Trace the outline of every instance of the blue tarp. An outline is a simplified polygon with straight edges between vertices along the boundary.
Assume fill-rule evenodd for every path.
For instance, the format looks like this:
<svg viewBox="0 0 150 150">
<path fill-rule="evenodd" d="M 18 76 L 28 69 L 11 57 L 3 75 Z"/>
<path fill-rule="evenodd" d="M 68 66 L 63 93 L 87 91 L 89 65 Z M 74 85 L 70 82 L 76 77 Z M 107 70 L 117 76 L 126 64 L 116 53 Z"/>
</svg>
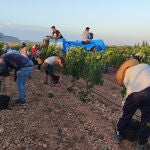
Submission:
<svg viewBox="0 0 150 150">
<path fill-rule="evenodd" d="M 73 47 L 74 47 L 78 46 L 83 47 L 88 51 L 89 51 L 94 47 L 95 47 L 97 51 L 106 50 L 106 47 L 103 41 L 101 40 L 91 40 L 89 44 L 83 44 L 82 41 L 77 41 L 79 40 L 73 41 L 67 41 L 63 38 L 64 39 L 56 39 L 58 40 L 51 39 L 49 42 L 49 44 L 55 44 L 56 46 L 61 48 L 64 52 L 66 55 L 67 50 L 68 51 Z"/>
<path fill-rule="evenodd" d="M 96 47 L 97 51 L 106 50 L 106 47 L 103 41 L 101 40 L 91 40 L 89 44 L 83 44 L 82 41 L 77 41 L 79 40 L 75 41 L 67 41 L 66 44 L 66 50 L 68 50 L 69 51 L 72 47 L 79 46 L 83 47 L 87 50 L 89 51 L 90 50 L 94 47 Z"/>
</svg>

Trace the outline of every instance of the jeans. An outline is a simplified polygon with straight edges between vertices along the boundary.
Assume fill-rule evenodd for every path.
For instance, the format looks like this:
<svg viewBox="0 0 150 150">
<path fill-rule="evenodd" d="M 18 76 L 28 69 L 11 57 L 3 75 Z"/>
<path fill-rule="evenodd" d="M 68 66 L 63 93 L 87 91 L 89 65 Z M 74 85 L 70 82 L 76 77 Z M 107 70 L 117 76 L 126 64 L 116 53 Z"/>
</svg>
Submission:
<svg viewBox="0 0 150 150">
<path fill-rule="evenodd" d="M 26 84 L 27 80 L 31 74 L 33 70 L 33 63 L 30 59 L 27 64 L 18 71 L 17 72 L 17 82 L 16 80 L 19 94 L 19 98 L 18 100 L 22 102 L 25 102 L 26 92 Z"/>
<path fill-rule="evenodd" d="M 117 135 L 118 133 L 120 136 L 126 126 L 129 122 L 135 113 L 137 109 L 140 109 L 141 113 L 141 117 L 140 128 L 138 135 L 138 144 L 143 145 L 147 143 L 150 135 L 150 87 L 147 88 L 139 92 L 137 92 L 130 94 L 127 98 L 123 107 L 123 113 L 121 117 L 119 118 L 116 128 Z"/>
</svg>

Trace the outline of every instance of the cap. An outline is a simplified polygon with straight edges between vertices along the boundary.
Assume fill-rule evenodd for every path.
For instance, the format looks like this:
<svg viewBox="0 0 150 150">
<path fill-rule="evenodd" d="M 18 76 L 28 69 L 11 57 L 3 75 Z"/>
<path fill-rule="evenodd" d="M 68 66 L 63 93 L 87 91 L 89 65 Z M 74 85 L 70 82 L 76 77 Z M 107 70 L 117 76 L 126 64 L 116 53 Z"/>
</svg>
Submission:
<svg viewBox="0 0 150 150">
<path fill-rule="evenodd" d="M 53 28 L 55 28 L 55 26 L 50 27 Z"/>
<path fill-rule="evenodd" d="M 117 71 L 116 76 L 116 80 L 119 85 L 124 86 L 124 83 L 123 83 L 125 75 L 126 70 L 129 68 L 139 64 L 139 61 L 136 59 L 130 59 L 126 61 L 125 61 L 120 67 Z"/>
<path fill-rule="evenodd" d="M 91 29 L 88 27 L 86 27 L 86 29 Z"/>
</svg>

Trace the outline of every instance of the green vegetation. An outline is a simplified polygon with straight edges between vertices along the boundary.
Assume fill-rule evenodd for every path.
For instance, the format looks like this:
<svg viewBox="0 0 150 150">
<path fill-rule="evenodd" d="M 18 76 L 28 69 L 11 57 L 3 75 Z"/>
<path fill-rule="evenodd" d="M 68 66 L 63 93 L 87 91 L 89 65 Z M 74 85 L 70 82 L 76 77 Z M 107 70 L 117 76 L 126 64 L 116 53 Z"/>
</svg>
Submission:
<svg viewBox="0 0 150 150">
<path fill-rule="evenodd" d="M 3 53 L 3 51 L 4 43 L 0 43 L 0 55 L 4 54 Z"/>
<path fill-rule="evenodd" d="M 94 85 L 103 85 L 102 74 L 102 70 L 104 66 L 113 67 L 111 68 L 117 69 L 124 61 L 128 59 L 133 55 L 137 53 L 139 53 L 141 57 L 143 62 L 150 64 L 150 47 L 148 46 L 135 47 L 127 46 L 115 46 L 113 47 L 108 47 L 108 49 L 107 50 L 103 50 L 99 52 L 94 52 L 87 51 L 82 47 L 73 47 L 67 54 L 65 60 L 65 68 L 63 69 L 63 73 L 66 75 L 71 75 L 74 79 L 79 80 L 77 79 L 84 78 L 86 81 L 87 79 L 87 87 L 91 87 Z"/>
<path fill-rule="evenodd" d="M 48 45 L 43 45 L 42 48 L 42 58 L 43 60 L 51 56 L 60 56 L 60 51 L 63 51 L 59 48 L 58 48 L 54 45 L 46 46 Z"/>
<path fill-rule="evenodd" d="M 63 70 L 61 71 L 66 75 L 70 75 L 73 77 L 74 81 L 79 79 L 82 78 L 86 80 L 86 84 L 87 90 L 85 93 L 87 94 L 89 89 L 93 87 L 95 85 L 103 85 L 102 74 L 104 66 L 108 66 L 108 68 L 112 68 L 117 69 L 124 61 L 129 59 L 132 56 L 137 53 L 139 53 L 141 57 L 143 62 L 150 64 L 150 47 L 145 45 L 143 46 L 137 46 L 133 47 L 129 46 L 112 46 L 107 48 L 107 50 L 103 50 L 99 52 L 95 52 L 87 51 L 82 47 L 74 47 L 66 54 L 65 61 L 65 66 Z M 88 100 L 87 95 L 86 95 L 81 92 L 79 95 L 80 95 L 80 99 L 85 102 L 89 101 Z M 126 90 L 125 89 L 122 89 L 121 93 L 124 98 Z"/>
<path fill-rule="evenodd" d="M 102 85 L 103 84 L 102 75 L 102 60 L 100 58 L 99 53 L 95 53 L 86 51 L 83 47 L 74 47 L 67 53 L 65 61 L 65 67 L 63 71 L 64 74 L 66 75 L 70 75 L 75 79 L 83 78 L 87 80 L 91 85 L 98 84 Z"/>
<path fill-rule="evenodd" d="M 54 96 L 55 95 L 51 92 L 49 92 L 48 95 L 49 98 L 53 98 Z"/>
<path fill-rule="evenodd" d="M 98 139 L 103 140 L 104 139 L 104 135 L 100 134 L 98 135 Z"/>
<path fill-rule="evenodd" d="M 52 107 L 48 107 L 47 110 L 48 112 L 52 112 L 53 110 L 53 108 Z"/>
<path fill-rule="evenodd" d="M 67 91 L 70 92 L 74 92 L 74 88 L 71 86 L 69 87 L 67 87 Z"/>
<path fill-rule="evenodd" d="M 80 100 L 85 103 L 88 102 L 88 93 L 83 91 L 80 91 L 79 94 Z"/>
<path fill-rule="evenodd" d="M 62 72 L 66 75 L 70 75 L 73 77 L 74 81 L 79 79 L 82 78 L 86 80 L 87 92 L 88 94 L 88 89 L 92 88 L 95 85 L 103 85 L 102 74 L 104 66 L 108 66 L 106 67 L 111 68 L 117 69 L 124 61 L 128 59 L 133 55 L 137 53 L 139 53 L 141 57 L 143 62 L 150 64 L 150 48 L 147 43 L 144 40 L 142 46 L 137 45 L 133 46 L 108 46 L 107 50 L 103 50 L 99 52 L 95 52 L 87 51 L 82 47 L 74 47 L 66 54 L 65 59 L 65 66 L 62 70 Z M 62 50 L 54 45 L 48 45 L 50 46 L 42 45 L 42 58 L 43 60 L 51 56 L 60 56 L 60 53 L 62 53 Z M 0 43 L 0 54 L 4 53 L 3 52 L 3 49 L 4 43 Z M 19 49 L 20 45 L 14 43 L 14 44 L 11 49 Z M 81 99 L 86 101 L 87 100 L 86 96 L 82 95 L 83 96 L 79 95 L 82 97 Z M 125 95 L 125 91 L 124 88 L 121 92 L 123 97 Z M 33 43 L 31 43 L 26 45 L 30 48 L 33 46 Z M 68 87 L 67 91 L 73 92 L 73 89 L 69 88 Z"/>
<path fill-rule="evenodd" d="M 108 147 L 106 146 L 104 146 L 100 149 L 103 150 L 108 150 Z"/>
</svg>

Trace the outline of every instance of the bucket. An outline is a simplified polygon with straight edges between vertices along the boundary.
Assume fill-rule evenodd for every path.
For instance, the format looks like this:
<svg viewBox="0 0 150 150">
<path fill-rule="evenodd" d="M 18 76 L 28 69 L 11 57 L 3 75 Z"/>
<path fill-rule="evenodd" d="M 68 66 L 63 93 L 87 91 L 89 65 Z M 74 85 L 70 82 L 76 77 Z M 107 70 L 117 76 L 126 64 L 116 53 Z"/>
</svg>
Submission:
<svg viewBox="0 0 150 150">
<path fill-rule="evenodd" d="M 10 98 L 9 96 L 5 95 L 0 95 L 0 110 L 7 109 L 8 109 Z"/>
</svg>

